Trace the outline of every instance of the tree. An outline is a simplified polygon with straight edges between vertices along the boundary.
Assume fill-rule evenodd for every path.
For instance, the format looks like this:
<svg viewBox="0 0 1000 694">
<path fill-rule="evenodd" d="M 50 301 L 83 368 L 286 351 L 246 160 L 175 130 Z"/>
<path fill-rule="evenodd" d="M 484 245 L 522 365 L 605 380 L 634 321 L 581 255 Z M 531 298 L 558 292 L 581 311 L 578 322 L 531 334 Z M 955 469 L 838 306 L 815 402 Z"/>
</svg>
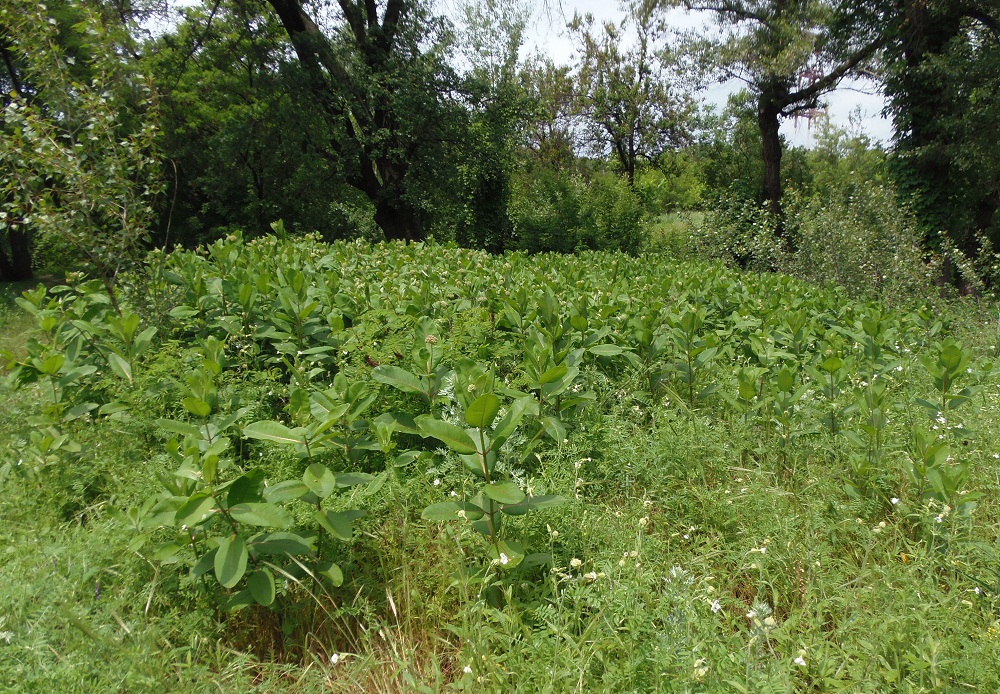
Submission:
<svg viewBox="0 0 1000 694">
<path fill-rule="evenodd" d="M 534 56 L 523 69 L 521 75 L 523 88 L 533 103 L 533 109 L 527 121 L 527 144 L 536 161 L 543 167 L 568 169 L 575 160 L 575 131 L 579 118 L 576 94 L 576 85 L 569 66 L 558 66 L 549 58 Z"/>
<path fill-rule="evenodd" d="M 1000 154 L 995 133 L 1000 129 L 1000 10 L 995 3 L 981 0 L 940 0 L 933 2 L 900 0 L 882 7 L 887 48 L 886 92 L 896 131 L 892 166 L 898 190 L 914 211 L 929 243 L 936 247 L 938 232 L 946 232 L 952 243 L 970 258 L 976 258 L 983 235 L 990 230 L 1000 203 Z"/>
<path fill-rule="evenodd" d="M 469 114 L 469 121 L 457 153 L 461 201 L 461 211 L 456 230 L 456 240 L 464 245 L 474 246 L 501 253 L 513 239 L 513 226 L 508 210 L 512 192 L 512 179 L 532 103 L 518 78 L 518 60 L 529 10 L 520 3 L 495 0 L 478 0 L 461 5 L 462 23 L 458 46 L 468 68 L 461 83 Z"/>
<path fill-rule="evenodd" d="M 443 148 L 460 113 L 447 97 L 457 91 L 456 76 L 443 60 L 450 33 L 442 19 L 431 17 L 425 4 L 414 0 L 386 0 L 383 7 L 375 0 L 338 0 L 339 22 L 324 29 L 307 11 L 301 0 L 267 0 L 287 33 L 300 69 L 303 88 L 298 95 L 310 94 L 326 118 L 325 132 L 316 136 L 316 145 L 343 171 L 349 184 L 364 193 L 373 204 L 375 221 L 389 239 L 417 240 L 425 236 L 416 189 L 443 158 Z"/>
<path fill-rule="evenodd" d="M 591 150 L 601 154 L 611 151 L 630 184 L 634 183 L 637 162 L 654 159 L 667 148 L 681 144 L 686 138 L 686 122 L 694 105 L 688 97 L 674 93 L 666 79 L 668 55 L 654 46 L 658 33 L 650 7 L 636 6 L 621 24 L 606 23 L 599 29 L 595 29 L 593 17 L 576 15 L 569 26 L 579 50 L 578 96 Z M 635 45 L 622 48 L 632 24 L 636 32 Z"/>
<path fill-rule="evenodd" d="M 764 169 L 762 195 L 780 221 L 782 192 L 781 169 L 782 148 L 779 130 L 781 120 L 817 106 L 824 95 L 836 87 L 842 79 L 868 67 L 876 57 L 883 42 L 870 21 L 870 15 L 851 0 L 652 0 L 661 7 L 682 7 L 689 11 L 708 12 L 715 22 L 709 33 L 715 38 L 702 38 L 688 43 L 723 81 L 741 80 L 756 101 L 757 126 L 760 131 Z M 799 78 L 807 70 L 816 77 L 803 81 Z"/>
<path fill-rule="evenodd" d="M 155 101 L 143 77 L 120 52 L 121 44 L 95 13 L 72 2 L 58 3 L 51 14 L 47 7 L 31 0 L 10 0 L 0 7 L 8 79 L 16 84 L 3 106 L 0 146 L 0 209 L 12 249 L 18 248 L 17 237 L 54 244 L 76 255 L 83 267 L 103 281 L 117 309 L 113 285 L 120 270 L 133 260 L 144 241 L 152 214 L 152 201 L 159 189 L 158 169 L 153 144 L 155 137 Z M 9 279 L 23 278 L 23 269 L 0 265 Z M 141 101 L 149 104 L 145 113 L 136 106 Z"/>
<path fill-rule="evenodd" d="M 367 198 L 347 185 L 336 164 L 323 155 L 323 142 L 314 142 L 323 130 L 323 118 L 311 101 L 297 102 L 292 96 L 299 74 L 295 66 L 287 64 L 287 36 L 277 18 L 239 1 L 223 0 L 209 8 L 189 7 L 173 29 L 145 45 L 144 61 L 162 95 L 162 127 L 160 144 L 167 167 L 169 205 L 163 210 L 159 230 L 160 240 L 168 240 L 191 244 L 204 240 L 216 230 L 238 227 L 250 233 L 268 233 L 272 223 L 281 218 L 288 229 L 322 230 L 329 238 L 352 234 L 345 221 L 371 214 Z"/>
</svg>

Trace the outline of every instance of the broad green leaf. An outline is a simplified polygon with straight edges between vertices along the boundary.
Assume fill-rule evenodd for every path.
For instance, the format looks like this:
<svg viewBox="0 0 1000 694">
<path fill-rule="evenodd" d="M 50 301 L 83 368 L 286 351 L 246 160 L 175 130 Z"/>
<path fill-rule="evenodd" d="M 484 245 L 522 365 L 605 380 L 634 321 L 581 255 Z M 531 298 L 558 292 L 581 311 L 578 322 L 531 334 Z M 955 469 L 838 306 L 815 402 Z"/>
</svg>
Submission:
<svg viewBox="0 0 1000 694">
<path fill-rule="evenodd" d="M 111 352 L 108 356 L 108 363 L 112 370 L 115 374 L 131 383 L 133 382 L 132 375 L 131 364 L 126 360 L 115 352 Z"/>
<path fill-rule="evenodd" d="M 273 603 L 275 596 L 275 585 L 273 576 L 268 568 L 265 568 L 254 571 L 249 575 L 247 585 L 250 592 L 256 602 L 261 605 L 267 606 Z"/>
<path fill-rule="evenodd" d="M 174 520 L 175 526 L 185 526 L 192 527 L 200 523 L 211 516 L 216 507 L 215 499 L 206 493 L 198 493 L 190 497 L 181 507 L 177 509 Z"/>
<path fill-rule="evenodd" d="M 111 417 L 114 415 L 119 415 L 130 410 L 131 406 L 124 402 L 117 400 L 105 404 L 100 407 L 97 414 Z"/>
<path fill-rule="evenodd" d="M 63 416 L 62 420 L 66 422 L 76 419 L 88 414 L 94 410 L 98 409 L 98 403 L 87 402 L 85 403 L 81 403 L 69 409 Z"/>
<path fill-rule="evenodd" d="M 289 513 L 282 508 L 269 503 L 241 503 L 228 509 L 230 514 L 237 522 L 263 527 L 288 528 L 293 525 L 293 520 Z"/>
<path fill-rule="evenodd" d="M 776 381 L 776 386 L 779 392 L 783 392 L 786 393 L 792 390 L 794 383 L 794 375 L 789 369 L 785 368 L 778 373 Z"/>
<path fill-rule="evenodd" d="M 300 499 L 310 492 L 309 488 L 302 482 L 298 480 L 287 480 L 271 486 L 265 487 L 264 492 L 264 498 L 271 503 L 281 503 L 287 501 Z"/>
<path fill-rule="evenodd" d="M 153 554 L 151 558 L 155 561 L 163 563 L 177 563 L 176 555 L 183 547 L 179 544 L 171 542 L 160 546 Z"/>
<path fill-rule="evenodd" d="M 218 551 L 218 547 L 216 547 L 203 554 L 191 570 L 191 577 L 197 579 L 212 569 L 214 566 L 215 557 Z"/>
<path fill-rule="evenodd" d="M 357 485 L 369 483 L 376 478 L 372 474 L 352 472 L 354 473 L 337 473 L 335 476 L 337 488 L 344 488 Z"/>
<path fill-rule="evenodd" d="M 311 553 L 314 549 L 314 540 L 293 532 L 275 532 L 260 535 L 253 539 L 249 545 L 257 554 L 282 556 L 287 555 L 297 556 Z"/>
<path fill-rule="evenodd" d="M 389 385 L 401 391 L 421 395 L 426 398 L 427 394 L 427 384 L 419 377 L 399 367 L 388 365 L 382 365 L 375 368 L 372 372 L 372 377 L 375 381 Z"/>
<path fill-rule="evenodd" d="M 218 470 L 219 462 L 219 455 L 204 455 L 202 467 L 202 478 L 207 485 L 212 485 L 215 481 L 215 477 Z"/>
<path fill-rule="evenodd" d="M 550 415 L 539 420 L 546 433 L 558 444 L 562 444 L 567 437 L 567 433 L 565 427 L 559 419 Z"/>
<path fill-rule="evenodd" d="M 501 540 L 497 546 L 491 548 L 490 554 L 500 568 L 506 570 L 512 569 L 519 565 L 525 557 L 525 553 L 523 548 L 519 543 L 509 540 Z"/>
<path fill-rule="evenodd" d="M 465 414 L 466 422 L 471 426 L 480 429 L 486 429 L 490 427 L 495 419 L 500 409 L 501 404 L 498 398 L 491 393 L 487 393 L 478 397 L 474 402 L 470 404 Z"/>
<path fill-rule="evenodd" d="M 201 431 L 199 427 L 190 423 L 166 419 L 159 419 L 155 421 L 159 427 L 169 432 L 185 436 L 189 436 L 201 437 Z"/>
<path fill-rule="evenodd" d="M 434 504 L 425 508 L 420 515 L 422 519 L 430 521 L 445 521 L 456 520 L 462 517 L 459 512 L 464 511 L 466 520 L 477 520 L 483 517 L 484 514 L 481 508 L 472 504 L 465 502 L 455 502 L 450 501 Z"/>
<path fill-rule="evenodd" d="M 513 481 L 508 481 L 497 484 L 487 484 L 483 489 L 483 493 L 488 497 L 493 500 L 503 504 L 517 504 L 525 499 L 525 494 Z"/>
<path fill-rule="evenodd" d="M 335 490 L 337 480 L 333 473 L 324 465 L 317 463 L 313 463 L 307 468 L 303 475 L 302 480 L 306 487 L 318 497 L 322 499 L 328 496 Z"/>
<path fill-rule="evenodd" d="M 231 613 L 235 613 L 256 603 L 249 588 L 245 588 L 237 593 L 230 599 L 226 605 L 226 609 Z"/>
<path fill-rule="evenodd" d="M 278 422 L 269 420 L 262 420 L 246 425 L 243 429 L 243 435 L 250 438 L 284 444 L 302 444 L 304 441 L 304 431 L 299 431 L 293 430 Z"/>
<path fill-rule="evenodd" d="M 325 530 L 335 537 L 344 541 L 351 541 L 353 534 L 353 522 L 364 515 L 366 511 L 360 510 L 352 510 L 336 512 L 318 510 L 314 515 L 316 519 Z"/>
<path fill-rule="evenodd" d="M 264 478 L 264 473 L 260 470 L 255 470 L 242 475 L 232 482 L 227 495 L 226 499 L 228 506 L 234 506 L 238 504 L 259 502 L 263 500 L 262 494 Z"/>
<path fill-rule="evenodd" d="M 823 370 L 829 373 L 837 372 L 843 365 L 843 360 L 835 356 L 831 356 L 824 360 L 822 364 Z"/>
<path fill-rule="evenodd" d="M 940 355 L 940 363 L 952 372 L 962 363 L 963 357 L 963 350 L 954 343 L 946 344 L 942 349 Z"/>
<path fill-rule="evenodd" d="M 598 356 L 605 356 L 607 357 L 620 355 L 624 352 L 623 348 L 617 345 L 611 344 L 602 344 L 589 347 L 587 351 Z"/>
<path fill-rule="evenodd" d="M 554 495 L 539 495 L 541 496 L 526 497 L 522 502 L 512 505 L 505 505 L 501 510 L 508 515 L 524 515 L 529 511 L 550 508 L 560 505 L 566 501 L 565 497 Z"/>
<path fill-rule="evenodd" d="M 232 588 L 240 581 L 245 572 L 248 559 L 248 551 L 244 541 L 238 534 L 223 539 L 218 548 L 214 562 L 215 575 L 219 582 L 226 588 Z"/>
<path fill-rule="evenodd" d="M 493 434 L 493 449 L 499 449 L 514 432 L 525 414 L 538 414 L 538 405 L 536 399 L 530 395 L 516 399 L 511 405 L 507 412 L 494 429 Z"/>
<path fill-rule="evenodd" d="M 420 432 L 412 415 L 404 413 L 386 412 L 374 419 L 373 422 L 390 424 L 394 426 L 394 431 L 397 432 L 415 435 L 420 435 Z"/>
<path fill-rule="evenodd" d="M 570 368 L 564 364 L 562 364 L 549 369 L 539 376 L 537 384 L 542 385 L 553 382 L 565 376 Z"/>
<path fill-rule="evenodd" d="M 474 442 L 464 430 L 457 426 L 437 419 L 429 415 L 423 415 L 415 419 L 423 437 L 433 437 L 444 443 L 457 453 L 464 454 L 477 453 L 477 448 Z"/>
<path fill-rule="evenodd" d="M 317 573 L 327 578 L 334 587 L 340 587 L 343 583 L 344 578 L 341 568 L 334 562 L 329 561 L 318 564 L 316 568 Z"/>
<path fill-rule="evenodd" d="M 53 354 L 37 365 L 38 370 L 47 375 L 52 376 L 59 372 L 59 371 L 66 362 L 66 357 L 62 354 Z"/>
</svg>

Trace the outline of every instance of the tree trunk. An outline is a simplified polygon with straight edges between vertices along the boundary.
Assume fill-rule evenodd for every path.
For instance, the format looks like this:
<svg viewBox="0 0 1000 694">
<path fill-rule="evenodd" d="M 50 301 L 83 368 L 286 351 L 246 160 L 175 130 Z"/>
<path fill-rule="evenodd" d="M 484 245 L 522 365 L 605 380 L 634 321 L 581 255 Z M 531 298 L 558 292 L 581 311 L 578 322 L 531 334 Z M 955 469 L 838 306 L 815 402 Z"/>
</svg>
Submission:
<svg viewBox="0 0 1000 694">
<path fill-rule="evenodd" d="M 975 223 L 977 230 L 981 233 L 987 233 L 992 225 L 997 212 L 1000 207 L 1000 189 L 984 197 L 980 202 L 975 215 Z M 994 243 L 996 246 L 996 240 L 991 239 Z"/>
<path fill-rule="evenodd" d="M 418 241 L 423 240 L 423 233 L 416 214 L 412 207 L 403 201 L 396 199 L 389 200 L 384 198 L 377 201 L 375 205 L 375 222 L 383 231 L 387 240 Z"/>
<path fill-rule="evenodd" d="M 761 98 L 758 109 L 758 124 L 762 140 L 762 151 L 764 167 L 763 197 L 777 221 L 776 233 L 780 237 L 784 235 L 781 202 L 782 193 L 781 172 L 782 151 L 779 132 L 779 107 L 767 98 L 765 93 Z"/>
<path fill-rule="evenodd" d="M 0 281 L 8 281 L 12 282 L 30 280 L 33 276 L 30 248 L 27 236 L 24 232 L 19 230 L 13 225 L 9 224 L 7 228 L 7 235 L 11 250 L 9 258 L 1 247 L 0 250 Z"/>
</svg>

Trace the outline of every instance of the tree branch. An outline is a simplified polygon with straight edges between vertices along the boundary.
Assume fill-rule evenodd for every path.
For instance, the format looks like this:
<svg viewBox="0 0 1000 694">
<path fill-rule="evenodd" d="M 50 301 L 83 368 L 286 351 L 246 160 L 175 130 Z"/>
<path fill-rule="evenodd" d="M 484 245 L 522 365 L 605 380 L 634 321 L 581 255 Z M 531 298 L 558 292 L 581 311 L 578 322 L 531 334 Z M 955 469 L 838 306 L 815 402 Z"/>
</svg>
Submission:
<svg viewBox="0 0 1000 694">
<path fill-rule="evenodd" d="M 803 101 L 812 102 L 821 94 L 836 86 L 839 81 L 857 66 L 871 57 L 882 47 L 884 40 L 880 39 L 869 44 L 857 52 L 826 75 L 803 89 L 796 91 L 790 91 L 786 96 L 779 100 L 777 105 L 782 109 L 782 114 L 787 115 L 784 110 L 787 106 Z"/>
</svg>

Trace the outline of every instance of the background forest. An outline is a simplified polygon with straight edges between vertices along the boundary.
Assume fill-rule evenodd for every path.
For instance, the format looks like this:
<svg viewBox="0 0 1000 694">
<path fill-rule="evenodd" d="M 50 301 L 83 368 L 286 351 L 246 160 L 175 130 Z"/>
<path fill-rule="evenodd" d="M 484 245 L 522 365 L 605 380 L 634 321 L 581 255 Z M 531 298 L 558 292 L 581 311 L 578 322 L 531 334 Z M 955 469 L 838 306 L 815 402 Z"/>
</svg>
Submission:
<svg viewBox="0 0 1000 694">
<path fill-rule="evenodd" d="M 326 239 L 434 239 L 495 252 L 590 249 L 655 250 L 714 255 L 741 264 L 800 271 L 853 286 L 860 278 L 839 276 L 820 246 L 853 256 L 833 263 L 842 270 L 866 263 L 885 264 L 883 240 L 929 270 L 936 279 L 970 290 L 992 282 L 1000 173 L 997 152 L 997 11 L 977 0 L 891 3 L 874 0 L 775 2 L 633 3 L 620 26 L 578 16 L 567 18 L 576 58 L 567 66 L 520 50 L 533 8 L 515 3 L 334 2 L 111 2 L 8 2 L 2 19 L 3 207 L 0 277 L 15 281 L 42 272 L 86 268 L 111 277 L 125 256 L 164 244 L 194 247 L 238 229 L 250 236 L 268 233 L 278 220 L 287 234 L 317 231 Z M 887 149 L 862 135 L 818 121 L 814 148 L 790 149 L 779 134 L 780 122 L 814 110 L 842 79 L 864 76 L 884 91 L 895 134 Z M 699 101 L 700 86 L 734 78 L 742 87 L 721 112 Z M 673 30 L 667 22 L 679 6 L 706 20 L 705 32 Z M 829 234 L 845 220 L 854 229 L 833 242 Z"/>
</svg>

